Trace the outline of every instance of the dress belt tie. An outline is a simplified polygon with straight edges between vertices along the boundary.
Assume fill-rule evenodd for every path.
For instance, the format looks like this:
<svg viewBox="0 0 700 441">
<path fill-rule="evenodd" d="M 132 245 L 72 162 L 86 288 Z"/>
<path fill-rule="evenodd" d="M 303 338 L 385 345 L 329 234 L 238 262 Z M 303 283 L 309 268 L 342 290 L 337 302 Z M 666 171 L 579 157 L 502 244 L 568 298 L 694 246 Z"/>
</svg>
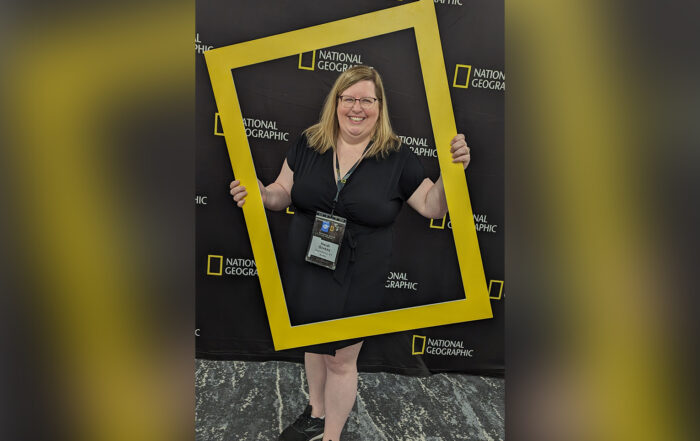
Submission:
<svg viewBox="0 0 700 441">
<path fill-rule="evenodd" d="M 337 263 L 336 268 L 333 272 L 333 277 L 335 281 L 342 285 L 343 284 L 350 265 L 356 261 L 356 257 L 357 237 L 350 228 L 345 230 L 345 236 L 344 241 L 349 248 L 349 253 L 341 253 Z"/>
<path fill-rule="evenodd" d="M 354 264 L 356 255 L 355 253 L 357 245 L 357 241 L 352 231 L 353 230 L 348 229 L 346 232 L 347 236 L 348 244 L 350 247 L 351 251 L 350 258 L 350 262 Z"/>
</svg>

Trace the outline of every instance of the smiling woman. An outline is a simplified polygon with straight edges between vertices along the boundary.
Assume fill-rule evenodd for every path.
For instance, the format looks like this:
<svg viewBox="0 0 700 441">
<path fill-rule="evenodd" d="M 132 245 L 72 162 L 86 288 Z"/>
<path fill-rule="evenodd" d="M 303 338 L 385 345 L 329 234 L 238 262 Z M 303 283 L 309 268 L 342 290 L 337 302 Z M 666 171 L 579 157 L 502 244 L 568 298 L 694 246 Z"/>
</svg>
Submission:
<svg viewBox="0 0 700 441">
<path fill-rule="evenodd" d="M 447 205 L 441 176 L 435 183 L 426 177 L 421 162 L 410 148 L 402 148 L 401 141 L 391 127 L 383 84 L 379 73 L 369 66 L 354 66 L 340 75 L 327 96 L 319 122 L 308 128 L 288 152 L 277 179 L 267 187 L 258 181 L 264 206 L 271 210 L 283 210 L 292 203 L 297 208 L 291 221 L 285 258 L 286 268 L 282 276 L 289 319 L 293 326 L 381 311 L 384 302 L 384 288 L 392 252 L 393 224 L 405 202 L 425 217 L 440 218 L 446 213 Z M 305 347 L 305 365 L 309 388 L 309 405 L 297 420 L 283 431 L 280 440 L 340 440 L 340 434 L 355 401 L 357 388 L 357 359 L 364 339 L 356 338 Z M 456 135 L 451 142 L 452 161 L 468 166 L 470 155 L 464 136 Z M 238 180 L 230 184 L 234 201 L 241 207 L 248 193 Z"/>
<path fill-rule="evenodd" d="M 339 98 L 339 104 L 337 107 L 337 116 L 340 129 L 340 139 L 345 143 L 351 144 L 356 143 L 361 143 L 365 138 L 371 134 L 377 121 L 379 112 L 375 103 L 379 100 L 372 95 L 376 95 L 374 83 L 368 80 L 364 80 L 355 84 L 349 88 L 345 90 Z"/>
<path fill-rule="evenodd" d="M 397 150 L 402 142 L 393 130 L 390 122 L 387 101 L 385 97 L 382 79 L 377 70 L 367 66 L 355 66 L 341 74 L 328 94 L 318 123 L 310 127 L 304 132 L 308 138 L 310 146 L 322 154 L 337 147 L 340 142 L 350 145 L 366 142 L 371 138 L 372 142 L 367 151 L 366 158 L 378 155 L 385 158 L 389 152 Z M 368 102 L 361 103 L 365 97 Z M 350 99 L 354 100 L 350 106 Z"/>
</svg>

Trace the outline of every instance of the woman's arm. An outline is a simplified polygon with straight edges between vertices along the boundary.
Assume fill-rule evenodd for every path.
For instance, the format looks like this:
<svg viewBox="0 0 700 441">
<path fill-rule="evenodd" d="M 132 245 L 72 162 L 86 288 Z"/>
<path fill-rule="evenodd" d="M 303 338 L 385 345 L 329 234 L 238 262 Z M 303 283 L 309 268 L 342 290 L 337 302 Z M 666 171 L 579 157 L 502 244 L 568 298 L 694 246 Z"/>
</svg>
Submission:
<svg viewBox="0 0 700 441">
<path fill-rule="evenodd" d="M 441 218 L 447 213 L 447 205 L 442 177 L 440 176 L 434 184 L 430 179 L 426 178 L 408 199 L 407 203 L 420 214 L 426 218 L 437 219 Z M 451 143 L 452 163 L 462 163 L 465 170 L 470 162 L 470 150 L 466 142 L 464 135 L 458 134 L 452 139 Z"/>
<path fill-rule="evenodd" d="M 293 184 L 293 172 L 289 167 L 285 158 L 281 171 L 276 180 L 268 186 L 264 186 L 258 179 L 258 185 L 260 189 L 264 207 L 273 211 L 283 210 L 291 204 L 291 191 Z M 230 193 L 239 207 L 244 205 L 246 196 L 248 195 L 246 188 L 237 180 L 230 182 Z"/>
</svg>

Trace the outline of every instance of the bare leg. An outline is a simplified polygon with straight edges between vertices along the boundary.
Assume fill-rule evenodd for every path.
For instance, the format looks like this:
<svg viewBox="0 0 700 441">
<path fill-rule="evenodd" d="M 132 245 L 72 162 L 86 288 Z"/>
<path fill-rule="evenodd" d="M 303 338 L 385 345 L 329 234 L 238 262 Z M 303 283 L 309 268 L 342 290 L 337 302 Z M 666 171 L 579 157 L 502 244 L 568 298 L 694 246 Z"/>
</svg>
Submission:
<svg viewBox="0 0 700 441">
<path fill-rule="evenodd" d="M 324 392 L 326 383 L 326 366 L 323 354 L 305 353 L 305 368 L 309 391 L 309 402 L 312 407 L 312 416 L 318 418 L 324 416 L 325 410 Z"/>
<path fill-rule="evenodd" d="M 337 350 L 335 356 L 324 355 L 327 372 L 325 390 L 325 409 L 326 417 L 323 440 L 340 441 L 340 435 L 356 399 L 358 378 L 357 373 L 357 360 L 362 344 L 362 342 Z"/>
</svg>

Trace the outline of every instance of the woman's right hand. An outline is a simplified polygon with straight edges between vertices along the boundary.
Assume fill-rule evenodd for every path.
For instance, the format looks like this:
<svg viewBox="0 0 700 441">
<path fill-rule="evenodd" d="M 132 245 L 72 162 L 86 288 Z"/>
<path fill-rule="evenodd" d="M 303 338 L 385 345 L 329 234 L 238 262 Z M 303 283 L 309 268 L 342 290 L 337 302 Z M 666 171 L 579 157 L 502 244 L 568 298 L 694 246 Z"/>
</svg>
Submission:
<svg viewBox="0 0 700 441">
<path fill-rule="evenodd" d="M 235 180 L 230 183 L 230 193 L 233 197 L 233 199 L 237 204 L 238 207 L 242 207 L 244 205 L 246 196 L 248 195 L 246 188 L 242 186 L 239 180 Z M 267 196 L 267 192 L 265 187 L 260 180 L 257 180 L 260 190 L 262 196 L 263 204 L 264 206 L 266 201 Z"/>
</svg>

